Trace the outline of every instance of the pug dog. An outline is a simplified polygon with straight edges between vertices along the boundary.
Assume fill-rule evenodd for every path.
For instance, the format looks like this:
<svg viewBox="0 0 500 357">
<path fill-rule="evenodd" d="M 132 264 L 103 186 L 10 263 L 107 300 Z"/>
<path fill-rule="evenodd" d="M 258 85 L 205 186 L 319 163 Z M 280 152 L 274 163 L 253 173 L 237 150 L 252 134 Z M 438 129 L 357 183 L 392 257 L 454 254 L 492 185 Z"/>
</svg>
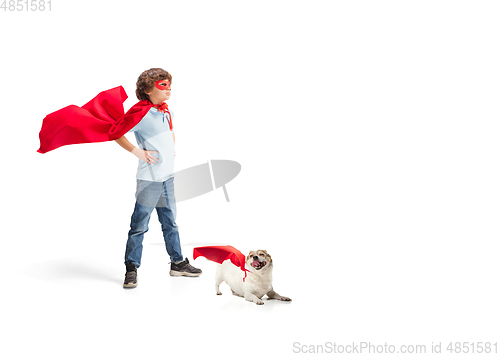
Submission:
<svg viewBox="0 0 500 357">
<path fill-rule="evenodd" d="M 263 305 L 262 296 L 267 295 L 269 299 L 275 299 L 283 301 L 291 301 L 290 298 L 281 296 L 273 290 L 272 283 L 272 276 L 273 262 L 271 257 L 266 250 L 258 250 L 250 252 L 246 258 L 246 268 L 249 272 L 244 282 L 243 279 L 245 273 L 228 260 L 218 265 L 216 272 L 215 284 L 217 296 L 222 294 L 219 289 L 220 284 L 224 281 L 228 284 L 233 294 L 237 296 L 243 297 L 248 301 L 255 303 L 258 305 Z"/>
</svg>

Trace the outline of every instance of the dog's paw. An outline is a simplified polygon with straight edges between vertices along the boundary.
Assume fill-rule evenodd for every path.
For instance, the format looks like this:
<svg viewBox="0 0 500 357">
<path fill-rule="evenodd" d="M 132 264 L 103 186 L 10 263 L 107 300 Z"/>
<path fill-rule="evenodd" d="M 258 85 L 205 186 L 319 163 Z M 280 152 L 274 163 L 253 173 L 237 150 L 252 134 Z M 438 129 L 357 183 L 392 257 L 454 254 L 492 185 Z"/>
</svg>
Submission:
<svg viewBox="0 0 500 357">
<path fill-rule="evenodd" d="M 292 299 L 287 297 L 283 297 L 283 296 L 279 299 L 282 301 L 292 301 Z"/>
<path fill-rule="evenodd" d="M 222 295 L 223 294 L 219 291 L 215 293 L 218 295 Z"/>
<path fill-rule="evenodd" d="M 258 305 L 264 305 L 264 302 L 260 299 L 259 299 L 254 302 Z"/>
</svg>

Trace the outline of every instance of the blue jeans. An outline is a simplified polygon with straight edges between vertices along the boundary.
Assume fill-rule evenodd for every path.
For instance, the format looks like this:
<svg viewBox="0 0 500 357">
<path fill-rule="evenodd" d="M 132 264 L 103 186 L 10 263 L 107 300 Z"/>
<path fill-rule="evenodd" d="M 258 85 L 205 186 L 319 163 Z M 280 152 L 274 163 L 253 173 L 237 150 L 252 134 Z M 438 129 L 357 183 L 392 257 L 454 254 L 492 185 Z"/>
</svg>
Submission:
<svg viewBox="0 0 500 357">
<path fill-rule="evenodd" d="M 175 222 L 176 216 L 176 205 L 174 193 L 174 180 L 173 177 L 163 182 L 155 182 L 138 180 L 135 207 L 131 219 L 130 229 L 126 246 L 125 261 L 126 265 L 132 263 L 139 269 L 141 262 L 144 235 L 148 230 L 148 226 L 151 214 L 154 208 L 156 209 L 163 233 L 166 249 L 172 262 L 182 261 L 183 259 L 180 243 L 178 228 Z"/>
</svg>

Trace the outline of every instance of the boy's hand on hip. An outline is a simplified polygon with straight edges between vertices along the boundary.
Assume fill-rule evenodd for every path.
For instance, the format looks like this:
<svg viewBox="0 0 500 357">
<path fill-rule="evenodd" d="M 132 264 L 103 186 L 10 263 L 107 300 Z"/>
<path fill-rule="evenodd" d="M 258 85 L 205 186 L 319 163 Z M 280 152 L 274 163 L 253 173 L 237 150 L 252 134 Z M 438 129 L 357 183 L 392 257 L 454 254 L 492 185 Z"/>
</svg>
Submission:
<svg viewBox="0 0 500 357">
<path fill-rule="evenodd" d="M 158 159 L 152 154 L 154 153 L 158 153 L 158 151 L 150 151 L 142 149 L 136 148 L 132 149 L 132 153 L 140 159 L 147 162 L 149 164 L 154 164 L 158 162 Z"/>
</svg>

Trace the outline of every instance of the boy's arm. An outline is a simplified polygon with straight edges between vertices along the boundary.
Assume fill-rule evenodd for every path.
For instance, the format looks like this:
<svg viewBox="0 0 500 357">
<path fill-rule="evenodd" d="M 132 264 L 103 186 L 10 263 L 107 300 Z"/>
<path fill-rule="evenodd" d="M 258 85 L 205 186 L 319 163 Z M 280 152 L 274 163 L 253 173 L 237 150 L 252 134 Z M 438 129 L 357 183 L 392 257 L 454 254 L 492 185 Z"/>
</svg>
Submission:
<svg viewBox="0 0 500 357">
<path fill-rule="evenodd" d="M 174 149 L 175 151 L 175 135 L 173 131 L 172 133 L 174 145 Z M 174 158 L 176 156 L 176 152 L 174 151 Z"/>
<path fill-rule="evenodd" d="M 132 152 L 134 148 L 137 148 L 124 136 L 123 136 L 118 139 L 115 140 L 118 144 L 126 150 L 130 152 Z"/>
<path fill-rule="evenodd" d="M 150 164 L 158 162 L 158 159 L 152 154 L 154 153 L 158 153 L 158 151 L 152 151 L 142 150 L 136 147 L 124 136 L 123 136 L 118 139 L 115 140 L 119 145 L 136 156 L 140 159 L 149 163 Z"/>
</svg>

